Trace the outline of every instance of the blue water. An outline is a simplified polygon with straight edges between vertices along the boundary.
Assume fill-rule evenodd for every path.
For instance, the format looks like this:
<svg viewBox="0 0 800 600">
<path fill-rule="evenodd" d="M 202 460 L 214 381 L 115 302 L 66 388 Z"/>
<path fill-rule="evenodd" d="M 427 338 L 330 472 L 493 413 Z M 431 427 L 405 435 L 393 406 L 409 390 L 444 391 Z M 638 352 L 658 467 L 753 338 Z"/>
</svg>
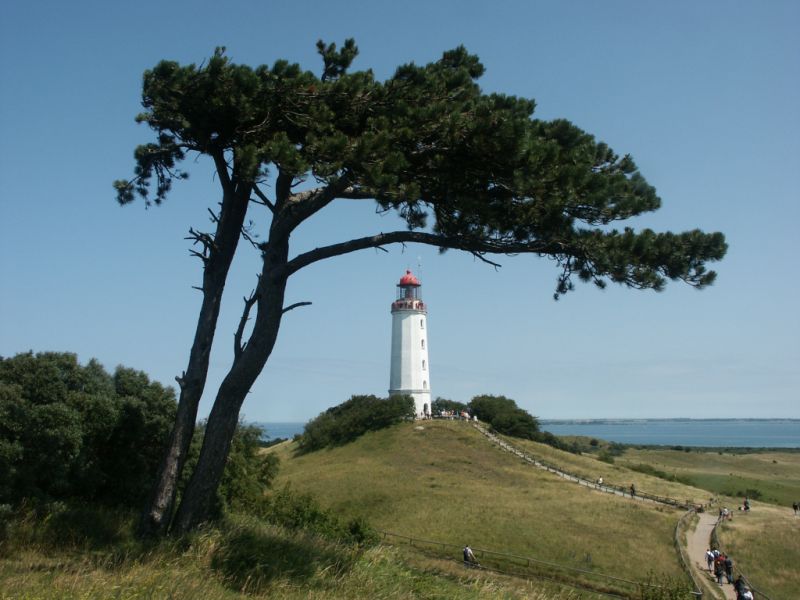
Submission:
<svg viewBox="0 0 800 600">
<path fill-rule="evenodd" d="M 579 435 L 627 444 L 699 446 L 708 447 L 753 447 L 776 448 L 800 448 L 800 420 L 684 420 L 654 419 L 650 420 L 611 420 L 571 421 L 541 420 L 542 429 L 557 435 Z"/>
<path fill-rule="evenodd" d="M 280 438 L 287 439 L 292 439 L 294 435 L 302 433 L 305 423 L 301 422 L 260 422 L 255 424 L 263 428 L 264 432 L 263 440 L 267 441 Z"/>
<path fill-rule="evenodd" d="M 754 447 L 777 448 L 800 448 L 800 420 L 675 420 L 663 419 L 641 420 L 619 420 L 568 421 L 564 420 L 541 420 L 542 429 L 557 435 L 579 435 L 627 444 L 700 446 L 707 447 Z M 302 433 L 305 423 L 299 422 L 256 423 L 265 429 L 265 440 L 280 438 L 292 439 L 296 434 Z"/>
</svg>

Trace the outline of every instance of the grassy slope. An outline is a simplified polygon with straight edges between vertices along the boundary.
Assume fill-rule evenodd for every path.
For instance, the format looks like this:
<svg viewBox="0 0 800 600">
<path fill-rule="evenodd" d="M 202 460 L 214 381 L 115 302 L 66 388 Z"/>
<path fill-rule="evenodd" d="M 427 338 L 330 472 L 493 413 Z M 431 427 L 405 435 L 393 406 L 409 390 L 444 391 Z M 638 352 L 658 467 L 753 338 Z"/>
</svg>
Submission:
<svg viewBox="0 0 800 600">
<path fill-rule="evenodd" d="M 107 599 L 242 600 L 249 598 L 266 598 L 282 600 L 331 600 L 345 598 L 393 599 L 418 598 L 472 600 L 502 598 L 527 598 L 543 600 L 568 597 L 553 587 L 550 592 L 526 588 L 524 582 L 494 577 L 445 564 L 432 568 L 394 549 L 380 546 L 361 552 L 317 538 L 289 532 L 245 518 L 236 520 L 221 529 L 211 529 L 188 540 L 170 541 L 148 548 L 131 539 L 129 534 L 111 544 L 91 547 L 70 545 L 55 547 L 47 535 L 25 540 L 25 534 L 14 535 L 13 547 L 0 545 L 0 599 L 103 600 Z"/>
<path fill-rule="evenodd" d="M 653 494 L 701 504 L 708 502 L 710 498 L 709 492 L 699 487 L 691 487 L 678 482 L 673 482 L 630 470 L 623 465 L 629 464 L 624 460 L 630 450 L 621 457 L 615 457 L 615 464 L 606 463 L 590 455 L 578 455 L 561 451 L 541 443 L 505 437 L 505 440 L 540 460 L 557 466 L 566 471 L 580 476 L 591 481 L 603 477 L 604 484 L 628 488 L 633 482 L 638 490 Z M 645 461 L 640 460 L 632 463 L 637 464 Z"/>
<path fill-rule="evenodd" d="M 464 423 L 427 422 L 420 432 L 413 423 L 366 435 L 350 445 L 294 458 L 290 442 L 274 449 L 283 458 L 278 485 L 288 481 L 297 489 L 314 493 L 323 503 L 345 517 L 363 516 L 378 528 L 410 536 L 535 557 L 573 566 L 586 567 L 628 578 L 642 579 L 649 569 L 672 576 L 681 575 L 672 541 L 673 530 L 680 513 L 670 509 L 642 504 L 585 489 L 527 465 L 505 453 L 491 447 L 479 433 Z M 648 564 L 642 564 L 643 549 L 647 549 Z"/>
<path fill-rule="evenodd" d="M 686 452 L 662 449 L 629 449 L 616 462 L 622 465 L 646 463 L 666 472 L 689 478 L 695 485 L 722 495 L 735 497 L 748 488 L 760 490 L 762 496 L 761 500 L 791 507 L 791 502 L 800 500 L 800 453 L 776 452 L 762 452 L 739 454 L 716 451 L 696 451 Z"/>
<path fill-rule="evenodd" d="M 796 598 L 800 589 L 800 571 L 797 567 L 800 562 L 800 517 L 796 517 L 790 508 L 778 507 L 763 503 L 754 503 L 749 515 L 736 511 L 731 521 L 726 521 L 717 528 L 721 547 L 732 556 L 736 564 L 746 575 L 755 587 L 774 600 Z"/>
</svg>

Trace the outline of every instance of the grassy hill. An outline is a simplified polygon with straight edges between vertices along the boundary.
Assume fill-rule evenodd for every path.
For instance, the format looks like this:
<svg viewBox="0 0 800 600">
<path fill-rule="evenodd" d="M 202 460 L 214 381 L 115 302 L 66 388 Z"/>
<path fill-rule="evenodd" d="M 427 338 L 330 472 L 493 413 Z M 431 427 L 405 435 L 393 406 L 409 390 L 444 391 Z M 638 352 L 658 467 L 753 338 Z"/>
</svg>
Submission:
<svg viewBox="0 0 800 600">
<path fill-rule="evenodd" d="M 313 493 L 327 506 L 345 517 L 363 517 L 379 529 L 414 537 L 531 557 L 636 580 L 644 579 L 648 571 L 679 578 L 682 574 L 672 542 L 674 529 L 681 512 L 666 507 L 642 503 L 586 489 L 528 465 L 490 445 L 481 434 L 464 422 L 431 421 L 420 424 L 408 423 L 368 434 L 346 446 L 297 456 L 292 442 L 273 448 L 283 459 L 277 485 L 289 484 L 299 490 Z M 704 498 L 708 493 L 637 473 L 634 479 L 641 490 Z M 553 463 L 582 460 L 578 457 L 529 442 L 528 447 L 555 456 Z M 583 458 L 582 468 L 602 475 L 614 467 L 590 458 Z M 629 484 L 632 474 L 626 473 L 618 477 Z"/>
<path fill-rule="evenodd" d="M 493 598 L 572 599 L 601 597 L 547 580 L 509 577 L 495 572 L 465 569 L 460 563 L 460 547 L 469 542 L 486 565 L 492 551 L 540 560 L 575 569 L 641 581 L 652 573 L 660 581 L 683 578 L 672 540 L 681 510 L 632 500 L 585 488 L 533 467 L 495 447 L 466 422 L 406 423 L 368 434 L 345 446 L 299 455 L 292 441 L 267 449 L 282 458 L 277 486 L 310 493 L 342 519 L 365 518 L 374 528 L 408 537 L 386 537 L 388 544 L 361 548 L 325 539 L 305 531 L 287 530 L 246 515 L 233 515 L 221 523 L 186 538 L 150 544 L 132 538 L 133 516 L 88 511 L 76 520 L 73 514 L 12 523 L 4 530 L 0 521 L 0 599 L 81 598 L 157 598 L 223 600 L 262 597 L 285 599 L 394 598 L 488 599 Z M 800 454 L 743 457 L 725 454 L 630 449 L 612 465 L 593 456 L 566 453 L 538 443 L 514 439 L 509 441 L 540 459 L 586 477 L 622 486 L 634 483 L 639 490 L 696 502 L 708 501 L 709 469 L 723 471 L 735 463 L 738 474 L 775 485 L 794 485 Z M 797 533 L 800 522 L 789 510 L 754 501 L 751 515 L 737 515 L 719 531 L 721 542 L 744 571 L 774 599 L 788 598 L 800 583 L 794 565 L 800 557 Z M 679 471 L 697 482 L 698 488 L 626 468 L 643 464 L 671 474 Z"/>
</svg>

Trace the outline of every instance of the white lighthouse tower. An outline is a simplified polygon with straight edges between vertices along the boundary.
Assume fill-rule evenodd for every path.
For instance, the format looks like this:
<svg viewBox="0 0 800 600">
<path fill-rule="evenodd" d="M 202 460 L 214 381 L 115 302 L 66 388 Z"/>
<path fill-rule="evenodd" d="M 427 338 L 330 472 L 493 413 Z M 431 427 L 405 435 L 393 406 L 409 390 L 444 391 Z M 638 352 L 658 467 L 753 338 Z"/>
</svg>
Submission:
<svg viewBox="0 0 800 600">
<path fill-rule="evenodd" d="M 408 395 L 414 397 L 416 417 L 421 418 L 431 415 L 430 370 L 428 360 L 427 309 L 421 298 L 421 283 L 409 270 L 397 284 L 397 298 L 392 304 L 392 340 L 391 344 L 390 395 Z"/>
</svg>

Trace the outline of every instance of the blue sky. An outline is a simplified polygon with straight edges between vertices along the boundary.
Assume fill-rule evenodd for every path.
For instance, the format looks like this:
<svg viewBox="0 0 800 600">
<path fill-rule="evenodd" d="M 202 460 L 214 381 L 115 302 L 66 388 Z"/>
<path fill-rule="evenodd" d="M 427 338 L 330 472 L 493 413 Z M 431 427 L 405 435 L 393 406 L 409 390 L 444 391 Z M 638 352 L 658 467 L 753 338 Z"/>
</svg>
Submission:
<svg viewBox="0 0 800 600">
<path fill-rule="evenodd" d="M 405 2 L 105 2 L 3 2 L 0 21 L 0 355 L 47 350 L 77 351 L 81 362 L 96 357 L 111 370 L 118 364 L 139 368 L 167 385 L 185 368 L 199 304 L 200 263 L 188 254 L 187 229 L 207 227 L 206 209 L 219 201 L 208 163 L 189 162 L 191 175 L 161 207 L 116 206 L 111 181 L 132 174 L 134 146 L 150 140 L 150 131 L 132 121 L 139 110 L 141 74 L 161 59 L 200 63 L 222 44 L 235 61 L 255 65 L 285 58 L 319 73 L 315 42 L 355 38 L 362 52 L 353 66 L 386 78 L 403 62 L 427 63 L 459 43 L 480 56 L 487 69 L 482 88 L 536 99 L 539 118 L 567 118 L 624 154 L 629 152 L 663 199 L 663 208 L 630 224 L 654 229 L 724 231 L 731 247 L 714 286 L 701 292 L 673 282 L 663 293 L 583 286 L 556 302 L 551 299 L 558 270 L 552 262 L 534 257 L 508 257 L 497 271 L 462 254 L 420 247 L 354 254 L 310 267 L 290 281 L 287 302 L 312 301 L 314 305 L 287 313 L 274 354 L 242 409 L 248 420 L 302 421 L 358 392 L 385 395 L 389 377 L 390 307 L 397 281 L 407 267 L 420 274 L 428 311 L 432 395 L 467 401 L 478 393 L 505 394 L 540 418 L 665 417 L 800 417 L 800 284 L 797 276 L 800 152 L 800 2 L 783 2 Z M 243 245 L 228 284 L 201 413 L 205 414 L 232 355 L 232 338 L 244 296 L 253 288 L 258 265 L 256 254 Z M 343 202 L 313 221 L 294 241 L 294 251 L 403 226 L 394 216 L 377 216 L 367 202 Z"/>
</svg>

